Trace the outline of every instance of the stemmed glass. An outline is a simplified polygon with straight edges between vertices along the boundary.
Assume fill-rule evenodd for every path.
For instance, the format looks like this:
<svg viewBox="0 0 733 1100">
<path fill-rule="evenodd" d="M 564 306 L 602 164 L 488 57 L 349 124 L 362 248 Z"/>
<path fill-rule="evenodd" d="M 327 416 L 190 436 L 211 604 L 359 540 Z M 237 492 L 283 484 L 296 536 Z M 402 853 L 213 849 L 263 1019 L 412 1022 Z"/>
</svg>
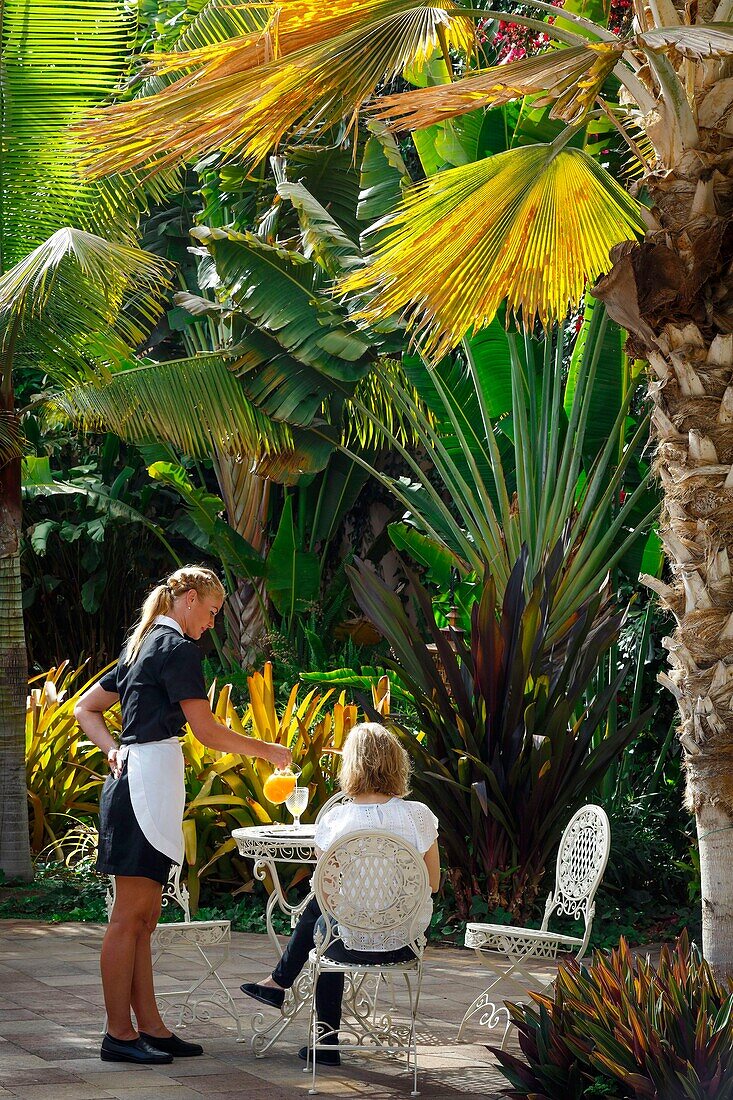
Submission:
<svg viewBox="0 0 733 1100">
<path fill-rule="evenodd" d="M 294 820 L 294 825 L 296 828 L 300 826 L 300 817 L 307 807 L 309 799 L 309 788 L 306 786 L 296 786 L 287 798 L 285 802 L 286 807 L 293 816 Z"/>
</svg>

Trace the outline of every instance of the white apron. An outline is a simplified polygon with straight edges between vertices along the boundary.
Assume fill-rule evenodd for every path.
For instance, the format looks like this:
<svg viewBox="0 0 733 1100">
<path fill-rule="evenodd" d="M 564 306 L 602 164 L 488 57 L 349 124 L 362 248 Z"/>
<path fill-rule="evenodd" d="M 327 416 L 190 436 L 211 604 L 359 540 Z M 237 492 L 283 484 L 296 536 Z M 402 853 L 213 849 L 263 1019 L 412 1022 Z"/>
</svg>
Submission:
<svg viewBox="0 0 733 1100">
<path fill-rule="evenodd" d="M 181 866 L 183 861 L 184 849 L 182 831 L 182 823 L 185 806 L 185 768 L 181 745 L 178 738 L 171 737 L 163 741 L 123 746 L 119 758 L 128 760 L 128 775 L 130 795 L 133 811 L 144 835 L 153 847 Z M 183 636 L 181 625 L 169 616 L 157 615 L 154 623 L 169 626 Z"/>
<path fill-rule="evenodd" d="M 134 814 L 145 837 L 154 848 L 180 865 L 184 854 L 182 825 L 185 803 L 184 760 L 181 745 L 177 738 L 169 738 L 163 741 L 125 745 L 120 750 L 120 759 L 127 759 L 130 798 Z"/>
</svg>

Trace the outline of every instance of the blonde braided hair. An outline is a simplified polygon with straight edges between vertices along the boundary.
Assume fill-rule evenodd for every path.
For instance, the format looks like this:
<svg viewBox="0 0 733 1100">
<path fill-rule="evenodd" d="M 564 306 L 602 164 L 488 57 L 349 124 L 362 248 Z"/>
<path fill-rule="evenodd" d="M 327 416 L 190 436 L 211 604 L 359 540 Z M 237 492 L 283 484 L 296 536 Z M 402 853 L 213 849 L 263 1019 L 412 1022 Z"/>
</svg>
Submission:
<svg viewBox="0 0 733 1100">
<path fill-rule="evenodd" d="M 223 600 L 225 591 L 219 579 L 213 571 L 203 566 L 187 565 L 177 570 L 149 593 L 142 607 L 139 620 L 133 627 L 128 639 L 126 651 L 126 660 L 129 664 L 135 659 L 147 634 L 152 627 L 158 615 L 170 615 L 176 599 L 193 589 L 201 599 L 214 594 Z"/>
</svg>

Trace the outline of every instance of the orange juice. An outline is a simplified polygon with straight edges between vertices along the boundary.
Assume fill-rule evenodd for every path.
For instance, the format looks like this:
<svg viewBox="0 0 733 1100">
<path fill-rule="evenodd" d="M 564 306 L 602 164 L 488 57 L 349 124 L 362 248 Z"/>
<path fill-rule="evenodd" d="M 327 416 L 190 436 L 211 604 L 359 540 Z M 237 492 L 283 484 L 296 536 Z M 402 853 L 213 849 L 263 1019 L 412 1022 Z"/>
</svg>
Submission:
<svg viewBox="0 0 733 1100">
<path fill-rule="evenodd" d="M 296 787 L 297 777 L 292 774 L 273 774 L 266 779 L 263 788 L 264 797 L 273 804 L 283 804 Z"/>
</svg>

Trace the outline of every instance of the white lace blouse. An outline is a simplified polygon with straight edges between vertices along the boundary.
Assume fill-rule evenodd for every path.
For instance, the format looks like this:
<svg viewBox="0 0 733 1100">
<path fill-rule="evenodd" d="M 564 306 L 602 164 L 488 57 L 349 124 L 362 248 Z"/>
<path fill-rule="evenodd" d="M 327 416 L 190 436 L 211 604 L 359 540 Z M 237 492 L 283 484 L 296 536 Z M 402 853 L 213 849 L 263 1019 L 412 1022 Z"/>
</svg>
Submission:
<svg viewBox="0 0 733 1100">
<path fill-rule="evenodd" d="M 316 825 L 315 844 L 323 852 L 336 841 L 351 832 L 367 829 L 383 830 L 406 841 L 423 854 L 432 846 L 438 836 L 438 819 L 426 805 L 417 801 L 409 801 L 395 796 L 385 803 L 359 804 L 352 802 L 337 805 Z M 409 927 L 393 929 L 389 932 L 370 934 L 341 928 L 345 946 L 358 951 L 393 951 L 405 946 L 410 942 Z M 427 929 L 432 915 L 432 900 L 428 898 L 421 914 L 421 929 Z"/>
</svg>

